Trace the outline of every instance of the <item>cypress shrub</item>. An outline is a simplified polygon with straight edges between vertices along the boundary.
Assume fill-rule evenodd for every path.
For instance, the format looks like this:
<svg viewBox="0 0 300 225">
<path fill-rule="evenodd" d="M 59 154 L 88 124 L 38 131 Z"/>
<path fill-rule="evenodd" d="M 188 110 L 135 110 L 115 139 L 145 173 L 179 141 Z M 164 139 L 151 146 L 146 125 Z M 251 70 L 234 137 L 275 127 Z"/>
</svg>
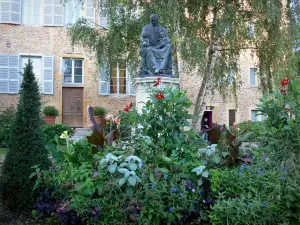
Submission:
<svg viewBox="0 0 300 225">
<path fill-rule="evenodd" d="M 42 120 L 40 116 L 41 112 L 41 102 L 38 84 L 33 73 L 32 61 L 29 60 L 24 69 L 23 78 L 20 91 L 20 98 L 11 132 L 11 137 L 8 145 L 9 149 L 2 168 L 1 187 L 1 191 L 4 204 L 8 206 L 11 209 L 22 208 L 32 206 L 34 199 L 32 190 L 35 182 L 33 179 L 29 179 L 30 174 L 33 172 L 32 166 L 39 164 L 41 169 L 45 169 L 49 167 L 50 164 L 41 131 Z"/>
</svg>

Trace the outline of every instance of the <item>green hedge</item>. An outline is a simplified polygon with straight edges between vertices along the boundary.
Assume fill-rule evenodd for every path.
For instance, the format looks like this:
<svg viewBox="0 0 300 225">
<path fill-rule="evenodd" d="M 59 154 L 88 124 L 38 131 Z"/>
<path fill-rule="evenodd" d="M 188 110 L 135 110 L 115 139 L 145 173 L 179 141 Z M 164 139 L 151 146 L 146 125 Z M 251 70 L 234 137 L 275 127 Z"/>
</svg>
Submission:
<svg viewBox="0 0 300 225">
<path fill-rule="evenodd" d="M 62 124 L 46 124 L 42 126 L 43 136 L 44 139 L 46 143 L 54 141 L 56 135 L 59 136 L 65 131 L 68 131 L 69 136 L 73 136 L 74 135 L 74 131 L 69 126 Z"/>
<path fill-rule="evenodd" d="M 8 146 L 9 141 L 11 133 L 11 130 L 12 124 L 14 120 L 16 111 L 15 110 L 13 107 L 10 107 L 1 113 L 0 114 L 0 147 L 3 147 L 7 148 Z"/>
<path fill-rule="evenodd" d="M 246 141 L 251 142 L 260 142 L 261 140 L 260 136 L 261 136 L 262 132 L 263 134 L 267 128 L 266 122 L 253 122 L 249 121 L 251 122 L 242 122 L 238 124 L 238 127 L 240 128 L 240 132 L 241 131 L 249 127 L 248 132 L 253 132 L 253 135 Z"/>
</svg>

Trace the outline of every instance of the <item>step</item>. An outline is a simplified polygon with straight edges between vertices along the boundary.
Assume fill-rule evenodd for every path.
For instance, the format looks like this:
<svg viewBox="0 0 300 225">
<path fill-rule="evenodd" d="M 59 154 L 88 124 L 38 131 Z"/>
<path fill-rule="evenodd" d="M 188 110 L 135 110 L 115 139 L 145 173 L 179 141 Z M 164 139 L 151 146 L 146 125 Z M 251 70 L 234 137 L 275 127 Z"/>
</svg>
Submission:
<svg viewBox="0 0 300 225">
<path fill-rule="evenodd" d="M 80 131 L 88 132 L 91 130 L 88 128 L 75 128 L 75 132 Z"/>
</svg>

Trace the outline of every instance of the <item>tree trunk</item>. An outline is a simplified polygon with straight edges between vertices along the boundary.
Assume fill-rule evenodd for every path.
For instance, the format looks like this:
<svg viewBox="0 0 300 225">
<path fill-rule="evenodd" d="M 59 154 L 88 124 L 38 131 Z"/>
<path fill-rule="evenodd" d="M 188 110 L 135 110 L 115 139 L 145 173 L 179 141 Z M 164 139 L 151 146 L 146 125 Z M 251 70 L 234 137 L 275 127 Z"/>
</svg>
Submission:
<svg viewBox="0 0 300 225">
<path fill-rule="evenodd" d="M 215 38 L 215 30 L 217 15 L 217 11 L 215 8 L 213 11 L 213 21 L 211 29 L 211 37 L 208 54 L 207 61 L 207 63 L 201 86 L 197 96 L 196 102 L 194 110 L 194 118 L 192 121 L 192 128 L 196 129 L 197 126 L 202 115 L 203 115 L 205 104 L 204 100 L 209 89 L 213 87 L 213 75 L 215 63 L 218 55 L 218 50 L 220 50 L 220 46 L 221 36 L 216 39 Z"/>
</svg>

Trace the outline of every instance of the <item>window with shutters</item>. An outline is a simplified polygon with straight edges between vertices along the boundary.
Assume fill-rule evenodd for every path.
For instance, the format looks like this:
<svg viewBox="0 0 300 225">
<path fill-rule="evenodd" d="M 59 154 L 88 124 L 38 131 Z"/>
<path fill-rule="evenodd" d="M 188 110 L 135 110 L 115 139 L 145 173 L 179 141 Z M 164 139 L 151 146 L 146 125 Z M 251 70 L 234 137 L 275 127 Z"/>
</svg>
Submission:
<svg viewBox="0 0 300 225">
<path fill-rule="evenodd" d="M 1 0 L 0 3 L 0 21 L 1 23 L 5 23 L 20 24 L 21 20 L 21 0 Z"/>
<path fill-rule="evenodd" d="M 256 81 L 256 68 L 250 68 L 250 86 L 254 87 L 257 86 Z"/>
<path fill-rule="evenodd" d="M 112 65 L 111 69 L 110 88 L 110 94 L 126 94 L 126 64 L 124 63 L 116 63 Z"/>
<path fill-rule="evenodd" d="M 42 23 L 42 17 L 41 19 L 42 13 L 41 0 L 22 0 L 22 24 L 34 25 L 38 25 Z"/>
<path fill-rule="evenodd" d="M 44 18 L 43 25 L 46 26 L 63 26 L 64 22 L 63 23 L 64 19 L 63 14 L 64 14 L 63 5 L 62 5 L 60 0 L 44 0 L 44 10 L 43 14 Z"/>
<path fill-rule="evenodd" d="M 23 67 L 24 69 L 27 63 L 28 65 L 28 62 L 29 58 L 32 62 L 33 70 L 33 72 L 38 83 L 40 88 L 40 90 L 42 90 L 43 84 L 43 66 L 42 57 L 34 56 L 21 56 L 21 71 L 23 74 Z M 22 76 L 20 76 L 20 85 L 22 82 Z"/>
<path fill-rule="evenodd" d="M 120 94 L 135 95 L 135 90 L 133 85 L 133 81 L 129 73 L 128 64 L 124 62 L 119 62 L 121 63 L 115 63 L 109 66 L 106 63 L 105 65 L 100 71 L 100 84 L 99 82 L 100 88 L 100 92 L 98 92 L 102 95 L 118 95 Z"/>
<path fill-rule="evenodd" d="M 19 89 L 19 56 L 17 55 L 6 55 L 0 54 L 0 93 L 18 93 Z"/>
<path fill-rule="evenodd" d="M 76 59 L 68 58 L 64 58 L 63 61 L 63 83 L 68 84 L 82 84 L 83 82 L 83 70 L 84 72 L 83 63 L 83 59 Z"/>
</svg>

